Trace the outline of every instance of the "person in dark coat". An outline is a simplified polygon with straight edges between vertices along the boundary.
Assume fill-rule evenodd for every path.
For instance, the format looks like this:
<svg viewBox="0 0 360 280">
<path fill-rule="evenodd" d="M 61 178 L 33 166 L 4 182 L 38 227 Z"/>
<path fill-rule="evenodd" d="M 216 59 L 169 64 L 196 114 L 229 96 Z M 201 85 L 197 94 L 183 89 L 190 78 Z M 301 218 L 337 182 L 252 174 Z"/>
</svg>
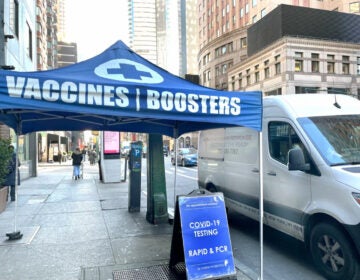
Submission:
<svg viewBox="0 0 360 280">
<path fill-rule="evenodd" d="M 75 180 L 80 179 L 80 167 L 83 159 L 83 155 L 79 148 L 76 148 L 74 152 L 73 152 L 71 156 L 72 158 L 72 163 L 74 170 L 74 174 Z"/>
<path fill-rule="evenodd" d="M 8 163 L 8 173 L 6 177 L 5 182 L 2 184 L 5 186 L 9 186 L 10 188 L 10 195 L 11 201 L 15 201 L 16 199 L 16 188 L 15 184 L 16 180 L 16 172 L 18 173 L 17 180 L 17 185 L 20 185 L 20 175 L 19 170 L 16 166 L 16 154 L 14 150 L 14 146 L 10 144 L 9 149 L 12 153 L 12 154 L 11 158 Z M 20 162 L 18 159 L 18 167 L 20 166 Z"/>
<path fill-rule="evenodd" d="M 62 162 L 62 152 L 60 149 L 58 152 L 58 159 L 60 165 Z"/>
</svg>

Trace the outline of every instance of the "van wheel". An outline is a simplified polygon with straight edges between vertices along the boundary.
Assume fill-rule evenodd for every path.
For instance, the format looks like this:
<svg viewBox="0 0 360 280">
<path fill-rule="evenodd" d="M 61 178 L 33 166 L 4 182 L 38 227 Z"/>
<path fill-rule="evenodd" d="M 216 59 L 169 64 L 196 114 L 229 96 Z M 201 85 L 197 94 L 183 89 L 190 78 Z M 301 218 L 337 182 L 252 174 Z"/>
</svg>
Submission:
<svg viewBox="0 0 360 280">
<path fill-rule="evenodd" d="M 211 184 L 207 186 L 206 189 L 210 192 L 215 193 L 213 192 L 217 192 L 217 190 L 215 186 Z"/>
<path fill-rule="evenodd" d="M 315 265 L 327 279 L 333 280 L 348 279 L 359 279 L 360 273 L 360 266 L 358 258 L 353 248 L 354 247 L 340 228 L 331 224 L 322 223 L 315 226 L 312 231 L 310 239 L 310 251 Z"/>
</svg>

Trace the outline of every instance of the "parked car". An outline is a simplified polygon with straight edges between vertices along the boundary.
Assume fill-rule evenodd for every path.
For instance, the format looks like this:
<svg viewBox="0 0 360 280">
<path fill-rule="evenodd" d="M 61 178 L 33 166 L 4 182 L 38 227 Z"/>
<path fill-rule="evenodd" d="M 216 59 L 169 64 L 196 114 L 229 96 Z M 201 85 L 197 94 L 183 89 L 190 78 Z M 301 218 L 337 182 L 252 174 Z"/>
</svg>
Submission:
<svg viewBox="0 0 360 280">
<path fill-rule="evenodd" d="M 198 153 L 196 149 L 192 148 L 179 148 L 177 152 L 177 164 L 183 166 L 195 166 L 197 165 L 198 157 Z M 171 161 L 172 165 L 175 165 L 175 153 L 172 153 L 171 156 Z"/>
<path fill-rule="evenodd" d="M 165 157 L 166 155 L 166 158 L 169 154 L 169 148 L 167 146 L 163 146 L 163 153 Z"/>
</svg>

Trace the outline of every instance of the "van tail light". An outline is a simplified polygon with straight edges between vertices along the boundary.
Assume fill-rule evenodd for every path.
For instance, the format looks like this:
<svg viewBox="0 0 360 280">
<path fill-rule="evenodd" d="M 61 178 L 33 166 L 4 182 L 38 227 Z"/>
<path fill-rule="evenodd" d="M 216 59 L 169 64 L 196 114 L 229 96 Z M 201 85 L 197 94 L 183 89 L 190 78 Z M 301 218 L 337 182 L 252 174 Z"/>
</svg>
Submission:
<svg viewBox="0 0 360 280">
<path fill-rule="evenodd" d="M 360 205 L 360 193 L 352 193 L 353 196 L 357 203 Z"/>
</svg>

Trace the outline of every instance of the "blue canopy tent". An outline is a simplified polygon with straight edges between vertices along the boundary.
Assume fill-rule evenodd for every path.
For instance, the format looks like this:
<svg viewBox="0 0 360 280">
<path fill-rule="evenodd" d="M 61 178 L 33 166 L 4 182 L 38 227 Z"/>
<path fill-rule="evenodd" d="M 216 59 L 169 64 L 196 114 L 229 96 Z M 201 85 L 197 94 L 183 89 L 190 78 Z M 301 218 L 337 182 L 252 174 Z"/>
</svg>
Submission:
<svg viewBox="0 0 360 280">
<path fill-rule="evenodd" d="M 261 136 L 262 122 L 262 95 L 261 91 L 247 92 L 231 92 L 215 90 L 197 85 L 173 75 L 148 61 L 135 53 L 122 42 L 118 41 L 102 53 L 88 60 L 66 67 L 47 71 L 23 72 L 0 70 L 0 122 L 4 123 L 15 130 L 17 135 L 38 131 L 56 130 L 61 131 L 68 130 L 72 131 L 79 130 L 123 131 L 145 133 L 156 133 L 176 138 L 183 133 L 213 128 L 235 126 L 245 126 L 259 131 Z M 262 180 L 261 178 L 260 207 L 260 223 L 262 226 Z M 15 231 L 10 235 L 16 239 L 20 236 L 16 229 L 16 209 L 15 212 Z"/>
<path fill-rule="evenodd" d="M 0 121 L 11 127 L 19 134 L 24 134 L 35 131 L 58 130 L 96 130 L 125 131 L 149 133 L 156 133 L 176 137 L 187 132 L 211 128 L 229 126 L 245 126 L 261 131 L 262 103 L 261 92 L 232 92 L 220 91 L 196 85 L 172 74 L 158 67 L 135 53 L 122 42 L 118 41 L 102 53 L 95 57 L 73 65 L 53 70 L 32 72 L 0 71 Z"/>
</svg>

